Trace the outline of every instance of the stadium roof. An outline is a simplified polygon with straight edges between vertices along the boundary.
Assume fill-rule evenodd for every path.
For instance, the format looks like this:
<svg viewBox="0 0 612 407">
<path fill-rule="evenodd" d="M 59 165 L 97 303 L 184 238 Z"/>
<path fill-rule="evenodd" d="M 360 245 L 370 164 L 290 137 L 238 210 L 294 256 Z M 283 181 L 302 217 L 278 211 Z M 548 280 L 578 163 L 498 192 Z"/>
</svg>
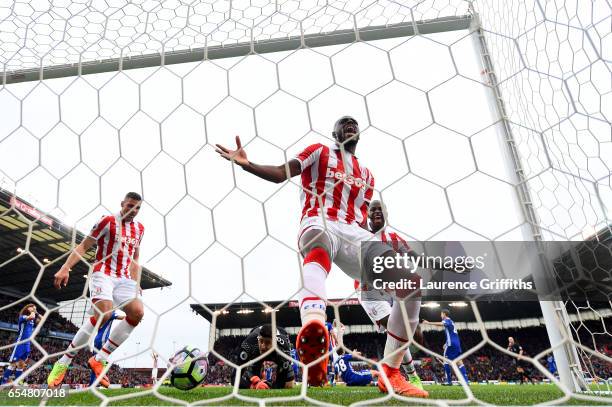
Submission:
<svg viewBox="0 0 612 407">
<path fill-rule="evenodd" d="M 44 214 L 26 201 L 0 188 L 0 276 L 2 280 L 1 288 L 22 293 L 29 293 L 39 275 L 41 264 L 45 267 L 35 293 L 36 297 L 47 303 L 53 303 L 73 299 L 82 295 L 86 287 L 88 266 L 80 261 L 73 269 L 67 287 L 57 291 L 53 286 L 53 276 L 59 269 L 72 246 L 73 236 L 78 243 L 84 239 L 85 235 L 65 225 L 55 217 Z M 148 289 L 168 286 L 172 283 L 143 267 L 141 281 L 142 289 Z M 92 259 L 96 250 L 92 248 L 84 257 L 88 261 Z"/>
<path fill-rule="evenodd" d="M 270 314 L 272 309 L 276 309 L 276 323 L 283 327 L 295 327 L 300 326 L 300 316 L 297 301 L 292 300 L 278 308 L 282 302 L 267 302 L 268 308 L 257 302 L 234 303 L 230 305 L 220 303 L 210 304 L 203 304 L 217 314 L 216 329 L 233 329 L 250 328 L 271 322 Z M 507 319 L 538 318 L 542 316 L 540 307 L 538 302 L 478 302 L 478 309 L 483 321 L 495 321 Z M 421 318 L 436 320 L 440 319 L 439 310 L 446 307 L 451 310 L 453 319 L 457 322 L 466 322 L 475 321 L 475 317 L 471 308 L 468 303 L 460 302 L 441 302 L 437 303 L 427 302 L 421 308 Z M 344 325 L 368 325 L 372 324 L 370 320 L 356 298 L 351 298 L 343 301 L 339 308 L 340 320 Z M 192 304 L 190 308 L 212 323 L 212 316 L 201 304 Z M 334 307 L 327 307 L 327 321 L 334 320 Z M 334 303 L 341 300 L 329 300 Z"/>
</svg>

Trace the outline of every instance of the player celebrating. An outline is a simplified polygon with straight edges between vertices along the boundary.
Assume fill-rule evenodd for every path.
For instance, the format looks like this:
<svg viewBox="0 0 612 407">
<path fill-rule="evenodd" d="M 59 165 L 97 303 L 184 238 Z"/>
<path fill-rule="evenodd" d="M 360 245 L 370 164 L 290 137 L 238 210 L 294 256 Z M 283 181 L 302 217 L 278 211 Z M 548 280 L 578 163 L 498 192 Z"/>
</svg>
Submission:
<svg viewBox="0 0 612 407">
<path fill-rule="evenodd" d="M 344 349 L 340 348 L 334 355 L 334 368 L 335 372 L 347 386 L 367 386 L 372 382 L 373 378 L 378 376 L 378 371 L 368 369 L 355 371 L 350 363 L 353 359 L 353 355 L 362 355 L 354 349 L 353 354 L 352 354 L 344 352 Z"/>
<path fill-rule="evenodd" d="M 103 217 L 92 229 L 89 235 L 75 248 L 59 271 L 55 275 L 54 286 L 59 289 L 67 285 L 71 268 L 78 263 L 90 248 L 97 243 L 97 249 L 93 270 L 89 278 L 89 289 L 94 309 L 94 315 L 84 323 L 75 335 L 65 354 L 55 364 L 46 381 L 51 388 L 61 384 L 71 362 L 81 348 L 86 345 L 97 323 L 105 324 L 111 316 L 113 307 L 119 307 L 126 313 L 126 317 L 112 331 L 108 339 L 102 345 L 99 352 L 88 360 L 88 364 L 104 388 L 109 386 L 108 378 L 101 376 L 105 368 L 108 356 L 126 340 L 142 319 L 144 312 L 143 304 L 138 297 L 140 272 L 138 264 L 139 250 L 145 227 L 141 223 L 134 220 L 140 209 L 142 199 L 140 195 L 134 192 L 129 192 L 121 203 L 120 213 Z"/>
<path fill-rule="evenodd" d="M 386 330 L 394 301 L 392 296 L 388 293 L 380 290 L 374 290 L 366 285 L 360 285 L 359 281 L 355 281 L 355 288 L 361 290 L 361 295 L 358 296 L 361 305 L 380 333 L 386 332 Z M 390 244 L 396 252 L 404 252 L 413 253 L 406 241 L 397 233 L 386 228 L 387 218 L 387 213 L 386 208 L 379 200 L 373 200 L 370 205 L 368 211 L 369 229 L 381 241 Z M 402 361 L 402 367 L 408 376 L 409 382 L 423 391 L 423 386 L 415 368 L 412 356 L 410 349 L 407 349 Z M 418 330 L 418 337 L 422 336 L 418 327 L 418 318 L 421 304 L 420 300 L 416 299 L 411 301 L 406 301 L 406 307 L 407 313 L 410 317 L 409 322 L 412 334 L 416 336 Z"/>
<path fill-rule="evenodd" d="M 309 365 L 308 380 L 309 385 L 322 386 L 326 381 L 328 358 L 324 356 L 328 350 L 330 338 L 325 326 L 326 312 L 326 279 L 333 261 L 351 278 L 361 280 L 363 263 L 364 270 L 371 270 L 374 259 L 383 256 L 393 256 L 393 252 L 378 245 L 370 245 L 362 252 L 360 243 L 373 240 L 373 234 L 364 229 L 368 206 L 372 198 L 374 189 L 374 177 L 368 169 L 360 164 L 355 154 L 359 136 L 359 127 L 357 121 L 348 115 L 337 120 L 332 133 L 335 143 L 331 146 L 315 144 L 309 146 L 287 163 L 276 166 L 254 164 L 248 159 L 239 137 L 236 137 L 236 151 L 217 144 L 217 151 L 224 159 L 231 160 L 248 172 L 268 181 L 279 183 L 301 174 L 301 186 L 302 218 L 298 238 L 300 251 L 304 258 L 302 289 L 298 295 L 302 325 L 297 337 L 296 348 L 302 363 Z M 408 383 L 398 370 L 404 353 L 397 351 L 408 341 L 405 337 L 407 332 L 399 306 L 393 308 L 389 323 L 383 368 L 388 379 L 397 394 L 419 397 L 428 397 L 427 393 Z M 381 380 L 381 391 L 388 391 Z M 389 273 L 397 278 L 401 273 Z"/>
<path fill-rule="evenodd" d="M 444 327 L 445 331 L 446 339 L 444 346 L 444 357 L 450 360 L 456 360 L 462 353 L 460 341 L 456 327 L 450 317 L 450 312 L 447 308 L 446 309 L 441 310 L 441 322 L 430 322 L 424 319 L 423 323 L 438 326 Z M 444 368 L 446 375 L 447 385 L 452 385 L 452 371 L 449 363 L 445 359 L 444 364 Z M 467 384 L 469 382 L 465 366 L 461 360 L 457 360 L 457 364 Z"/>
<path fill-rule="evenodd" d="M 248 388 L 261 390 L 268 389 L 293 388 L 295 380 L 291 359 L 291 351 L 292 347 L 287 332 L 282 328 L 278 328 L 274 335 L 271 324 L 266 324 L 253 329 L 242 343 L 230 356 L 230 360 L 237 365 L 243 365 L 272 349 L 274 341 L 276 341 L 278 350 L 267 355 L 242 369 L 239 386 L 241 388 Z M 278 351 L 282 352 L 286 357 L 281 356 Z"/>
<path fill-rule="evenodd" d="M 6 367 L 2 378 L 0 378 L 0 385 L 7 383 L 14 371 L 15 376 L 14 381 L 18 380 L 27 366 L 26 363 L 29 357 L 31 348 L 30 338 L 35 328 L 39 323 L 42 317 L 37 312 L 35 304 L 30 303 L 26 305 L 20 310 L 18 318 L 18 332 L 14 349 L 9 359 L 10 366 Z"/>
</svg>

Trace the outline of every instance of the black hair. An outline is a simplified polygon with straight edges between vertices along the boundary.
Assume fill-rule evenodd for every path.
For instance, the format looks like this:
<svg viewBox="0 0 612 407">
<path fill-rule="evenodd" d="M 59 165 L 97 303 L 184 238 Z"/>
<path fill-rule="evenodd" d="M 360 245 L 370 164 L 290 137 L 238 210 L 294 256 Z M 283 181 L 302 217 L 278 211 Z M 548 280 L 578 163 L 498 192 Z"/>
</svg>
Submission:
<svg viewBox="0 0 612 407">
<path fill-rule="evenodd" d="M 142 201 L 142 199 L 141 195 L 135 192 L 128 192 L 125 196 L 124 200 L 125 199 L 133 199 L 138 201 Z"/>
<path fill-rule="evenodd" d="M 450 317 L 451 313 L 450 315 L 450 310 L 446 308 L 442 309 L 441 308 L 441 312 L 445 314 L 446 316 Z"/>
<path fill-rule="evenodd" d="M 260 336 L 264 338 L 272 338 L 272 325 L 270 324 L 265 324 L 263 325 L 262 325 L 260 330 L 259 335 Z"/>
</svg>

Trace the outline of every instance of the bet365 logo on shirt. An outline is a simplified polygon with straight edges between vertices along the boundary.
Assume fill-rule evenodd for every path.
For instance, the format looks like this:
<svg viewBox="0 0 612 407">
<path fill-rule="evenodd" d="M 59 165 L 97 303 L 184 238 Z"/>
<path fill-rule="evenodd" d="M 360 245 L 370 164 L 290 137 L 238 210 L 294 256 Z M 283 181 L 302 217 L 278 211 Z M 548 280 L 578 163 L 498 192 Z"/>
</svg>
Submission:
<svg viewBox="0 0 612 407">
<path fill-rule="evenodd" d="M 354 185 L 359 188 L 363 189 L 367 186 L 365 182 L 362 178 L 357 178 L 353 176 L 340 171 L 335 171 L 331 168 L 327 168 L 326 177 L 329 178 L 335 178 L 343 181 L 346 185 L 350 186 Z"/>
<path fill-rule="evenodd" d="M 129 237 L 127 236 L 123 236 L 121 239 L 122 243 L 126 243 L 130 245 L 136 245 L 138 241 L 136 238 Z"/>
</svg>

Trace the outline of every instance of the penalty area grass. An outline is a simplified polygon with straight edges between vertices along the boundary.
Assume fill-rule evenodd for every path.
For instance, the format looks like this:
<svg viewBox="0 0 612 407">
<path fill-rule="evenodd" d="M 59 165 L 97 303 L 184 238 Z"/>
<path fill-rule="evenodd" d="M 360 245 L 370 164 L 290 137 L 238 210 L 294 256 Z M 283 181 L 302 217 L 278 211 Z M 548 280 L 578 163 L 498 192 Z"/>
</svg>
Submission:
<svg viewBox="0 0 612 407">
<path fill-rule="evenodd" d="M 530 405 L 560 399 L 564 394 L 555 386 L 550 384 L 528 385 L 490 385 L 474 384 L 470 386 L 475 397 L 482 402 L 498 405 Z M 372 400 L 373 404 L 384 405 L 406 405 L 405 400 L 390 399 L 376 402 L 376 400 L 386 396 L 378 391 L 377 387 L 354 387 L 336 386 L 321 388 L 309 388 L 307 394 L 312 399 L 326 403 L 345 405 L 361 401 Z M 111 401 L 109 405 L 174 405 L 172 401 L 160 399 L 148 389 L 127 389 L 104 389 L 100 392 L 109 398 L 130 395 L 129 398 Z M 202 400 L 220 398 L 231 394 L 231 387 L 202 387 L 189 391 L 183 391 L 173 388 L 161 387 L 158 392 L 167 397 L 192 403 Z M 98 405 L 102 400 L 90 391 L 79 392 L 71 390 L 67 396 L 60 398 L 48 398 L 46 405 Z M 424 388 L 430 393 L 430 399 L 465 400 L 467 397 L 461 386 L 448 386 L 431 385 Z M 299 397 L 300 387 L 292 389 L 257 391 L 258 390 L 241 390 L 240 394 L 249 397 L 258 398 L 281 397 Z M 39 405 L 42 399 L 20 396 L 10 398 L 8 390 L 1 390 L 0 395 L 0 405 Z M 610 402 L 597 402 L 586 400 L 570 399 L 560 404 L 565 405 L 612 405 L 612 396 L 598 396 L 604 398 L 609 398 Z M 233 397 L 222 401 L 211 401 L 215 405 L 258 405 L 254 402 Z M 305 405 L 312 404 L 302 400 L 276 402 L 271 405 Z M 413 404 L 419 405 L 416 399 Z M 148 391 L 148 394 L 139 394 Z"/>
</svg>

